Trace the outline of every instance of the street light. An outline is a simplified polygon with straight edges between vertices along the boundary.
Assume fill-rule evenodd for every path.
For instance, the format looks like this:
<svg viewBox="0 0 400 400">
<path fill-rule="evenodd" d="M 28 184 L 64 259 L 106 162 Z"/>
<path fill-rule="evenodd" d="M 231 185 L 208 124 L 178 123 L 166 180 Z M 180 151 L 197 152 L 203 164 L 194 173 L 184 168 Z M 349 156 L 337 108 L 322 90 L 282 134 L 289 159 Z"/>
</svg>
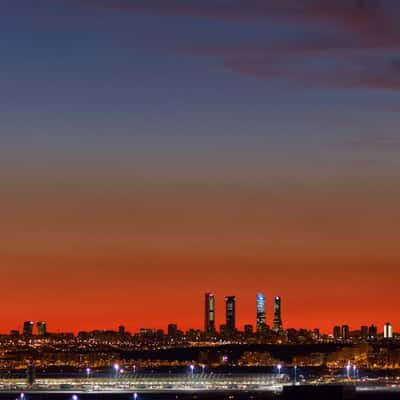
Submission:
<svg viewBox="0 0 400 400">
<path fill-rule="evenodd" d="M 278 372 L 279 376 L 281 373 L 282 365 L 280 364 L 277 365 Z"/>
<path fill-rule="evenodd" d="M 295 365 L 294 368 L 294 383 L 296 386 L 297 382 L 297 365 Z"/>
<path fill-rule="evenodd" d="M 353 377 L 356 378 L 357 376 L 357 367 L 355 364 L 353 367 Z"/>
<path fill-rule="evenodd" d="M 86 374 L 88 380 L 90 378 L 91 368 L 87 367 L 89 368 L 86 368 Z"/>
<path fill-rule="evenodd" d="M 204 365 L 206 364 L 202 364 L 202 374 L 204 374 L 206 366 Z"/>
<path fill-rule="evenodd" d="M 118 374 L 120 370 L 120 367 L 118 363 L 115 363 L 113 366 L 115 372 L 115 376 L 118 377 Z"/>
<path fill-rule="evenodd" d="M 138 398 L 138 394 L 136 393 L 133 394 L 133 399 L 136 400 Z"/>
<path fill-rule="evenodd" d="M 75 394 L 73 395 L 72 396 L 72 400 L 79 400 L 78 396 Z"/>
<path fill-rule="evenodd" d="M 194 375 L 194 371 L 195 367 L 192 363 L 190 366 L 191 373 L 192 379 Z"/>
<path fill-rule="evenodd" d="M 350 372 L 351 366 L 350 361 L 346 366 L 347 374 L 347 378 L 350 379 Z"/>
</svg>

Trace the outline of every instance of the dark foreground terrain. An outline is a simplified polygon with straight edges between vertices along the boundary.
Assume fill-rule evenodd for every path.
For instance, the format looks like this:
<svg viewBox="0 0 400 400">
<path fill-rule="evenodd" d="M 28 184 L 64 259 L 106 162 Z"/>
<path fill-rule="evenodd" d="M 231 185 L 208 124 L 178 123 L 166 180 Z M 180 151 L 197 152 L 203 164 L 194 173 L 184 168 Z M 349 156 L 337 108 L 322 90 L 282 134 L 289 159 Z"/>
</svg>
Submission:
<svg viewBox="0 0 400 400">
<path fill-rule="evenodd" d="M 78 394 L 76 398 L 70 393 L 27 393 L 22 396 L 14 393 L 0 393 L 0 400 L 73 400 L 77 399 L 82 400 L 184 400 L 278 400 L 290 400 L 294 399 L 317 400 L 373 400 L 386 399 L 391 400 L 400 399 L 400 392 L 384 391 L 378 391 L 374 392 L 345 394 L 334 391 L 330 393 L 326 392 L 322 393 L 317 390 L 313 391 L 312 390 L 307 393 L 286 394 L 278 394 L 261 392 L 227 393 L 205 393 L 193 394 L 171 393 L 147 394 L 138 394 L 136 395 L 128 393 L 90 393 Z"/>
</svg>

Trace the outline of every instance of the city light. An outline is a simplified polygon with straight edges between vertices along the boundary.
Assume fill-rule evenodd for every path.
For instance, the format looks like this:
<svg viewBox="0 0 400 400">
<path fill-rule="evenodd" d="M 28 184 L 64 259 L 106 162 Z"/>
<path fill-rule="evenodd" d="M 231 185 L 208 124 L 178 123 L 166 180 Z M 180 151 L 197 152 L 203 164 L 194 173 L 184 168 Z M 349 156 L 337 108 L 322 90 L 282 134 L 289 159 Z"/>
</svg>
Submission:
<svg viewBox="0 0 400 400">
<path fill-rule="evenodd" d="M 118 377 L 120 370 L 120 365 L 117 363 L 116 362 L 113 366 L 113 368 L 115 372 L 115 377 Z"/>
<path fill-rule="evenodd" d="M 350 372 L 351 366 L 350 361 L 346 366 L 347 374 L 347 378 L 350 379 Z"/>
</svg>

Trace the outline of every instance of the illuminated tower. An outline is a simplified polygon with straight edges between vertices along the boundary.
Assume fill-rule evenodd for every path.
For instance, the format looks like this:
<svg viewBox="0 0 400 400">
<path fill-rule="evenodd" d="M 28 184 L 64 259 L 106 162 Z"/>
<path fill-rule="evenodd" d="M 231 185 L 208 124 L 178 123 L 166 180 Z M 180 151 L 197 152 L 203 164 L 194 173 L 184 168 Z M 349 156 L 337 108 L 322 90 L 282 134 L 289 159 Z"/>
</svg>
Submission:
<svg viewBox="0 0 400 400">
<path fill-rule="evenodd" d="M 37 330 L 37 334 L 40 336 L 45 336 L 47 333 L 47 326 L 46 321 L 40 321 L 36 323 Z"/>
<path fill-rule="evenodd" d="M 229 332 L 234 332 L 236 329 L 236 313 L 235 306 L 236 300 L 235 296 L 227 296 L 226 298 L 225 296 L 226 308 L 226 330 Z"/>
<path fill-rule="evenodd" d="M 266 301 L 265 297 L 262 293 L 258 293 L 256 297 L 256 328 L 257 332 L 261 332 L 265 329 L 266 323 Z"/>
<path fill-rule="evenodd" d="M 384 325 L 384 337 L 385 339 L 389 339 L 393 338 L 393 331 L 392 326 L 389 322 Z"/>
<path fill-rule="evenodd" d="M 214 294 L 209 293 L 205 293 L 205 332 L 208 333 L 214 333 L 215 331 L 215 298 Z"/>
<path fill-rule="evenodd" d="M 273 331 L 277 333 L 282 332 L 283 328 L 282 324 L 281 311 L 281 299 L 278 295 L 274 300 L 274 312 L 273 327 Z"/>
</svg>

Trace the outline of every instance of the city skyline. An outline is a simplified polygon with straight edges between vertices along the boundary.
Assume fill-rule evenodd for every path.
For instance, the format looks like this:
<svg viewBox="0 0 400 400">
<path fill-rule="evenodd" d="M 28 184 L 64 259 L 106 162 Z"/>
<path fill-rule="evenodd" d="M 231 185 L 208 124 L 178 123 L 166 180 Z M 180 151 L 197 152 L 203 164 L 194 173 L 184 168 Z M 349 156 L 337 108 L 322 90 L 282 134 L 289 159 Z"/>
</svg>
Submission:
<svg viewBox="0 0 400 400">
<path fill-rule="evenodd" d="M 389 322 L 384 323 L 381 333 L 374 322 L 369 325 L 362 324 L 358 326 L 341 323 L 341 325 L 335 325 L 332 320 L 331 330 L 324 331 L 317 325 L 312 328 L 305 326 L 293 327 L 295 326 L 284 326 L 282 315 L 282 299 L 279 295 L 271 298 L 272 309 L 270 313 L 271 319 L 267 319 L 267 298 L 260 292 L 256 293 L 254 308 L 254 321 L 249 321 L 245 322 L 240 327 L 237 323 L 238 317 L 236 309 L 236 295 L 223 296 L 223 303 L 220 311 L 217 306 L 217 297 L 214 293 L 206 292 L 204 296 L 203 313 L 202 315 L 204 324 L 201 330 L 198 326 L 184 326 L 178 321 L 169 321 L 166 326 L 166 330 L 159 325 L 154 325 L 145 326 L 139 324 L 140 328 L 133 329 L 133 332 L 139 332 L 143 330 L 165 330 L 169 335 L 171 330 L 175 332 L 182 330 L 184 331 L 194 329 L 201 331 L 210 338 L 217 334 L 228 335 L 232 335 L 236 332 L 246 332 L 251 326 L 251 333 L 258 334 L 263 334 L 269 332 L 273 332 L 279 335 L 291 329 L 308 329 L 309 331 L 318 330 L 319 334 L 330 335 L 335 338 L 349 339 L 351 331 L 359 331 L 361 337 L 375 337 L 380 333 L 386 338 L 392 338 L 394 333 L 392 324 Z M 36 325 L 37 335 L 44 336 L 49 332 L 47 326 L 47 321 L 43 320 L 35 321 L 31 320 L 23 321 L 22 328 L 12 329 L 8 332 L 15 333 L 20 333 L 24 335 L 32 335 Z M 123 333 L 127 332 L 127 326 L 124 324 L 118 326 L 118 332 Z M 88 331 L 97 330 L 101 331 L 114 330 L 103 326 L 102 328 L 87 329 Z M 85 329 L 79 329 L 78 331 L 68 330 L 66 331 L 75 333 L 79 331 L 85 331 Z M 222 316 L 217 320 L 217 317 L 219 310 Z M 53 333 L 60 332 L 59 330 L 51 332 Z M 217 326 L 218 320 L 222 322 Z"/>
<path fill-rule="evenodd" d="M 392 0 L 138 0 L 110 0 L 8 0 L 0 4 L 2 71 L 0 75 L 0 202 L 0 331 L 6 332 L 28 319 L 48 321 L 58 330 L 87 330 L 124 324 L 135 331 L 142 326 L 164 326 L 176 320 L 184 327 L 204 328 L 204 290 L 216 294 L 216 328 L 225 323 L 223 296 L 236 295 L 236 327 L 255 322 L 255 294 L 259 289 L 267 298 L 267 320 L 274 316 L 271 295 L 281 295 L 283 325 L 331 331 L 333 324 L 355 326 L 390 323 L 399 327 L 400 233 L 400 66 L 400 1 Z"/>
</svg>

